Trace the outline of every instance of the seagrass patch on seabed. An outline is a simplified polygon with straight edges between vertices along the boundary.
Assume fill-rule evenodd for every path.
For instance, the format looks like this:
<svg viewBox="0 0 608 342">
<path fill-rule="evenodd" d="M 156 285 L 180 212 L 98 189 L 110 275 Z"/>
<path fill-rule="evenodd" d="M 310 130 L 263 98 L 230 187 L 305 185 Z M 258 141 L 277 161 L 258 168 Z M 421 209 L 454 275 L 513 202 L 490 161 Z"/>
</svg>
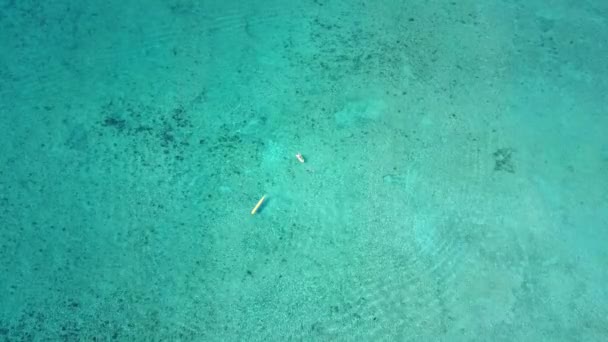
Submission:
<svg viewBox="0 0 608 342">
<path fill-rule="evenodd" d="M 502 171 L 510 173 L 515 173 L 515 166 L 512 158 L 515 150 L 511 148 L 500 148 L 492 154 L 495 160 L 495 164 L 494 171 Z"/>
</svg>

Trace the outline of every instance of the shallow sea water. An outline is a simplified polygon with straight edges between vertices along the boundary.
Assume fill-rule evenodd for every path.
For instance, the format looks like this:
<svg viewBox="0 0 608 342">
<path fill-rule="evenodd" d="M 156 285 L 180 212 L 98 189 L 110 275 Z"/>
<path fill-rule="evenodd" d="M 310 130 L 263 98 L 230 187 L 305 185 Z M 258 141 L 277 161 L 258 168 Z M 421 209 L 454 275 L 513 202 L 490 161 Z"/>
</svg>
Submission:
<svg viewBox="0 0 608 342">
<path fill-rule="evenodd" d="M 603 1 L 345 1 L 263 2 L 221 1 L 0 1 L 0 327 L 1 341 L 608 341 L 608 111 L 608 4 Z M 254 216 L 249 212 L 264 194 L 267 198 Z M 296 154 L 301 153 L 307 162 L 299 164 Z"/>
</svg>

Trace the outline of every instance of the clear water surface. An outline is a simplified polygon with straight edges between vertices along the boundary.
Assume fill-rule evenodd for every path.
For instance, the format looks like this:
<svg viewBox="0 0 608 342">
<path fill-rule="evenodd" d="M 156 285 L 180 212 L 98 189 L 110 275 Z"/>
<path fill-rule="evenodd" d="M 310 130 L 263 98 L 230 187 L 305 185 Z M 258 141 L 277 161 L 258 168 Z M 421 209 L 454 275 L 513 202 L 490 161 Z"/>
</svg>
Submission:
<svg viewBox="0 0 608 342">
<path fill-rule="evenodd" d="M 18 1 L 0 0 L 0 341 L 608 341 L 608 60 L 608 1 L 512 1 L 358 1 L 320 0 L 290 1 Z M 267 199 L 254 216 L 249 212 L 264 194 Z"/>
</svg>

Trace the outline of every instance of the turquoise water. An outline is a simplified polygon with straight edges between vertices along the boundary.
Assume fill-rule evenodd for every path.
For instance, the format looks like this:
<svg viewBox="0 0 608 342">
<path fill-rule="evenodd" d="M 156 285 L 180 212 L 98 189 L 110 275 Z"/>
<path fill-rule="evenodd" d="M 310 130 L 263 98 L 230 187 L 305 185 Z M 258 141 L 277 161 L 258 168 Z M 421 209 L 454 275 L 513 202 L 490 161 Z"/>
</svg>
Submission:
<svg viewBox="0 0 608 342">
<path fill-rule="evenodd" d="M 214 1 L 0 1 L 0 341 L 608 341 L 608 104 L 608 3 L 601 1 L 344 1 L 264 2 Z M 255 215 L 249 213 L 264 194 L 267 199 Z"/>
</svg>

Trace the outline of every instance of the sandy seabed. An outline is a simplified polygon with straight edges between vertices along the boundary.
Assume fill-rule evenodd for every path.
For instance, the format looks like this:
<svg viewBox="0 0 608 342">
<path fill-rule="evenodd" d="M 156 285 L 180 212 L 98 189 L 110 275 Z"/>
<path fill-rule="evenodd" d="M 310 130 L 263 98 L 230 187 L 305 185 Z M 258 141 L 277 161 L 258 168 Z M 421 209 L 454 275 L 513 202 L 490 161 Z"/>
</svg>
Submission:
<svg viewBox="0 0 608 342">
<path fill-rule="evenodd" d="M 15 341 L 180 341 L 608 341 L 608 252 L 608 108 L 608 5 L 602 1 L 324 1 L 244 3 L 237 1 L 44 2 L 0 0 L 0 299 L 0 340 Z M 249 213 L 263 194 L 268 197 L 255 216 Z M 303 165 L 294 157 L 299 151 L 307 161 Z"/>
</svg>

